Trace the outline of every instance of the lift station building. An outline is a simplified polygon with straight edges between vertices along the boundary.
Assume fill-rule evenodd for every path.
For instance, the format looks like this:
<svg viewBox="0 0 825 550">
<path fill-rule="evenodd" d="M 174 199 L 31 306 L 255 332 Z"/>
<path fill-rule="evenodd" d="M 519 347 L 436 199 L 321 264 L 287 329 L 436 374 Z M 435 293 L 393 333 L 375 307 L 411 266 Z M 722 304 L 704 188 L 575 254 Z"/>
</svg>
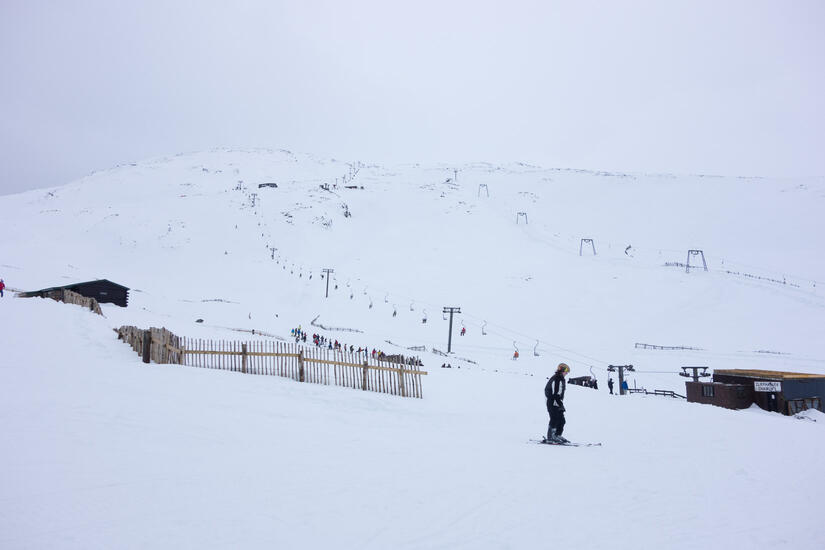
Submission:
<svg viewBox="0 0 825 550">
<path fill-rule="evenodd" d="M 694 381 L 686 381 L 686 391 L 687 401 L 714 405 L 732 409 L 748 408 L 755 402 L 761 409 L 792 415 L 807 409 L 815 409 L 823 411 L 822 401 L 825 396 L 825 375 L 762 370 L 728 369 L 730 370 L 714 370 L 712 382 Z"/>
</svg>

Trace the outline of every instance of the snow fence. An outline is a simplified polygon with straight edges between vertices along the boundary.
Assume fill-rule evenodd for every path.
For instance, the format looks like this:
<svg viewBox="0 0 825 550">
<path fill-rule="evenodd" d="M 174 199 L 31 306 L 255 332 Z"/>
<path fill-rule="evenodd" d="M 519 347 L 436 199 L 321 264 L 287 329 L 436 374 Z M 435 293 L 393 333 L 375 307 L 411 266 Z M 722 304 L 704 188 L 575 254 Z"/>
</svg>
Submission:
<svg viewBox="0 0 825 550">
<path fill-rule="evenodd" d="M 128 344 L 143 357 L 145 363 L 153 362 L 233 371 L 248 374 L 280 376 L 302 382 L 340 386 L 406 397 L 423 398 L 422 377 L 428 374 L 415 365 L 408 365 L 404 356 L 394 356 L 381 359 L 340 351 L 301 346 L 297 344 L 281 342 L 251 341 L 247 342 L 197 339 L 177 336 L 164 328 L 152 328 L 145 330 L 132 326 L 123 326 L 116 330 L 119 338 Z"/>
</svg>

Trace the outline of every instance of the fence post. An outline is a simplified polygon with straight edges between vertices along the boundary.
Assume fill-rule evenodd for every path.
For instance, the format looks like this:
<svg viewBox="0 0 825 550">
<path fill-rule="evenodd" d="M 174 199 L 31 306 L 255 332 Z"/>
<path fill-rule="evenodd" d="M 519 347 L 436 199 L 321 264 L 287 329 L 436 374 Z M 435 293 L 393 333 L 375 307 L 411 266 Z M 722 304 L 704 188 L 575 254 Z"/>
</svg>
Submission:
<svg viewBox="0 0 825 550">
<path fill-rule="evenodd" d="M 242 373 L 246 374 L 247 372 L 247 344 L 243 342 L 242 347 Z"/>
<path fill-rule="evenodd" d="M 301 350 L 300 349 L 298 358 L 299 370 L 299 379 L 300 383 L 305 381 L 304 366 L 304 361 L 303 350 Z"/>
<path fill-rule="evenodd" d="M 143 363 L 151 363 L 151 330 L 143 330 L 143 336 L 142 357 Z"/>
<path fill-rule="evenodd" d="M 368 363 L 368 361 L 364 361 L 363 365 L 362 374 L 362 390 L 366 391 L 367 389 L 368 373 L 369 368 Z"/>
<path fill-rule="evenodd" d="M 402 361 L 399 365 L 399 389 L 402 396 L 406 397 L 407 395 L 405 386 L 404 375 L 404 365 Z"/>
</svg>

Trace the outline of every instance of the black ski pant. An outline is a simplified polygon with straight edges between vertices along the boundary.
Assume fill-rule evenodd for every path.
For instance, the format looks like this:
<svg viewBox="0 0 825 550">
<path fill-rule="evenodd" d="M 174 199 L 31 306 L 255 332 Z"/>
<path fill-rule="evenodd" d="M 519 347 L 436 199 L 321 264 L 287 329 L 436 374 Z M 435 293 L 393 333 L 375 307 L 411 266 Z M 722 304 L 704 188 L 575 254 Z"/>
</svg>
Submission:
<svg viewBox="0 0 825 550">
<path fill-rule="evenodd" d="M 550 420 L 548 428 L 548 437 L 550 434 L 551 430 L 555 429 L 555 436 L 561 436 L 566 422 L 563 409 L 555 405 L 550 405 L 549 402 L 547 406 L 550 417 Z"/>
</svg>

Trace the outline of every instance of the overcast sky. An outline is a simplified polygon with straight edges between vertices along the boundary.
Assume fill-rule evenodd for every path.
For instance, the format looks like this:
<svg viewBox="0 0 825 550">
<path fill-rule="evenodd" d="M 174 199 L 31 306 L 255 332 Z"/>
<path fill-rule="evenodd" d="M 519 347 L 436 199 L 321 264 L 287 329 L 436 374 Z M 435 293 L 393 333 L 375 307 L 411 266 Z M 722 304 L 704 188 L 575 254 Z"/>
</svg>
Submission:
<svg viewBox="0 0 825 550">
<path fill-rule="evenodd" d="M 67 183 L 92 171 L 148 157 L 221 147 L 273 147 L 369 162 L 525 161 L 551 166 L 616 170 L 745 175 L 825 175 L 825 2 L 785 0 L 483 1 L 225 1 L 70 1 L 0 0 L 0 194 Z"/>
</svg>

